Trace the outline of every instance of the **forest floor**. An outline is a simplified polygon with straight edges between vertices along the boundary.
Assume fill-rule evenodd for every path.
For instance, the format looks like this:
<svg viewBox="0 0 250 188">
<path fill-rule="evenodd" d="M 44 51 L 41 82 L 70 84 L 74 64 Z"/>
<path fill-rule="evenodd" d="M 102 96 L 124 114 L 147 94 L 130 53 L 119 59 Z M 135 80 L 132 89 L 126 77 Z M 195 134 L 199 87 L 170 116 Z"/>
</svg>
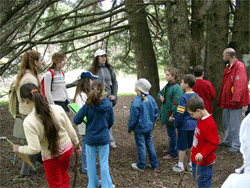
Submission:
<svg viewBox="0 0 250 188">
<path fill-rule="evenodd" d="M 163 159 L 163 150 L 168 148 L 168 139 L 166 127 L 157 122 L 153 132 L 153 141 L 159 161 L 160 171 L 155 171 L 149 168 L 147 168 L 145 172 L 139 172 L 134 170 L 130 167 L 131 163 L 137 162 L 137 150 L 134 139 L 133 133 L 129 134 L 127 131 L 127 126 L 129 117 L 130 103 L 136 97 L 132 95 L 130 96 L 123 96 L 118 98 L 118 102 L 114 109 L 115 119 L 115 123 L 113 127 L 113 134 L 118 148 L 110 150 L 110 170 L 115 184 L 117 188 L 127 187 L 136 188 L 176 188 L 182 174 L 174 173 L 171 168 L 177 163 L 177 160 L 168 161 Z M 13 166 L 13 160 L 14 154 L 9 144 L 6 140 L 2 139 L 0 141 L 0 187 L 48 187 L 43 167 L 39 162 L 36 166 L 38 172 L 32 176 L 28 176 L 22 177 L 19 173 L 22 162 L 18 156 L 16 162 Z M 214 173 L 212 185 L 213 188 L 220 187 L 229 175 L 234 172 L 234 170 L 243 164 L 242 153 L 232 154 L 227 153 L 228 148 L 224 147 L 220 147 L 215 151 L 217 158 L 214 164 Z M 12 136 L 13 130 L 13 124 L 14 120 L 8 111 L 8 106 L 6 103 L 0 105 L 0 121 L 1 126 L 0 137 L 7 137 L 15 143 L 22 145 L 26 143 Z M 78 173 L 76 181 L 76 187 L 87 187 L 88 178 L 86 174 L 80 172 L 81 162 L 79 158 L 78 167 Z M 186 172 L 182 179 L 180 187 L 197 187 L 197 183 L 192 179 L 192 175 L 190 172 Z M 69 173 L 71 180 L 71 188 L 73 184 L 75 164 L 75 155 L 72 154 L 69 171 Z M 220 137 L 220 141 L 222 141 L 224 134 L 219 132 Z M 99 176 L 100 174 L 99 168 L 98 170 Z M 75 128 L 77 130 L 76 125 Z"/>
</svg>

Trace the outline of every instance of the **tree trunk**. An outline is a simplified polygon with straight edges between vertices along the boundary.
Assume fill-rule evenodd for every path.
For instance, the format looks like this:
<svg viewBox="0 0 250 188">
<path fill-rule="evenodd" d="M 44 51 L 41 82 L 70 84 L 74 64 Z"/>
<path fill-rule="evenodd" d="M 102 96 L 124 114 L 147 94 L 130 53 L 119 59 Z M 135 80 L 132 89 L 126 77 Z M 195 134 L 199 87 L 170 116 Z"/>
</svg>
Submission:
<svg viewBox="0 0 250 188">
<path fill-rule="evenodd" d="M 128 15 L 129 15 L 128 19 L 130 27 L 130 30 L 129 28 L 133 48 L 135 52 L 135 59 L 137 67 L 137 75 L 138 79 L 140 78 L 144 78 L 148 79 L 152 86 L 150 93 L 157 100 L 157 95 L 159 91 L 159 78 L 157 65 L 155 55 L 151 38 L 147 21 L 145 8 L 143 4 L 143 0 L 126 0 L 125 3 Z"/>
<path fill-rule="evenodd" d="M 236 0 L 236 5 L 234 17 L 233 32 L 232 40 L 230 44 L 230 46 L 234 48 L 236 50 L 237 56 L 238 59 L 245 64 L 247 70 L 248 78 L 250 78 L 250 51 L 250 32 L 249 34 L 250 26 L 250 20 L 249 15 L 250 17 L 250 2 L 245 0 Z M 248 63 L 246 57 L 244 60 L 246 61 L 243 61 L 243 55 L 245 54 L 249 54 L 248 59 Z"/>
<path fill-rule="evenodd" d="M 218 98 L 220 91 L 225 65 L 222 59 L 222 54 L 224 50 L 227 46 L 228 33 L 229 17 L 228 19 L 229 7 L 228 0 L 219 0 L 221 1 L 213 0 L 208 0 L 206 10 L 207 10 L 206 23 L 206 37 L 205 68 L 207 76 L 207 79 L 211 81 L 216 91 L 216 98 L 213 102 L 213 116 L 218 126 L 221 125 L 222 115 L 222 110 L 217 106 Z"/>
<path fill-rule="evenodd" d="M 193 49 L 191 63 L 194 66 L 199 64 L 204 66 L 204 62 L 205 58 L 203 54 L 202 56 L 202 51 L 204 48 L 205 42 L 205 38 L 204 31 L 205 21 L 204 17 L 206 13 L 205 5 L 206 5 L 205 1 L 196 0 L 192 0 L 192 17 L 191 28 L 191 32 L 193 43 Z"/>
<path fill-rule="evenodd" d="M 190 60 L 192 56 L 192 42 L 188 17 L 188 14 L 187 1 L 183 0 L 177 0 L 175 1 L 171 1 L 167 3 L 166 4 L 167 29 L 168 33 L 168 37 L 170 44 L 170 48 L 171 62 L 173 66 L 174 67 L 178 69 L 179 69 L 180 73 L 185 74 L 189 72 L 190 62 Z"/>
</svg>

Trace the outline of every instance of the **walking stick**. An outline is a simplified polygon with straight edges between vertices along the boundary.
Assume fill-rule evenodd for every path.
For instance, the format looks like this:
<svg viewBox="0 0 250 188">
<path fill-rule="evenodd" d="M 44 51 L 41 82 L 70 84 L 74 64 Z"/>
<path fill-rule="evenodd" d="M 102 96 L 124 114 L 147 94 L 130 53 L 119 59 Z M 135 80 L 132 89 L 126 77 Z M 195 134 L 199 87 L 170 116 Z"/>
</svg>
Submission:
<svg viewBox="0 0 250 188">
<path fill-rule="evenodd" d="M 73 184 L 73 188 L 75 187 L 76 183 L 77 172 L 78 160 L 78 156 L 76 153 L 75 167 L 75 171 Z"/>
<path fill-rule="evenodd" d="M 186 162 L 184 166 L 184 170 L 181 175 L 181 176 L 177 185 L 177 188 L 179 188 L 179 187 L 181 184 L 181 182 L 186 171 L 186 170 L 188 163 L 189 160 L 191 156 L 191 153 L 190 149 L 188 150 L 187 150 L 185 159 L 186 158 L 187 158 Z"/>
<path fill-rule="evenodd" d="M 198 171 L 199 163 L 197 161 L 196 171 L 195 176 L 195 180 L 198 181 Z"/>
</svg>

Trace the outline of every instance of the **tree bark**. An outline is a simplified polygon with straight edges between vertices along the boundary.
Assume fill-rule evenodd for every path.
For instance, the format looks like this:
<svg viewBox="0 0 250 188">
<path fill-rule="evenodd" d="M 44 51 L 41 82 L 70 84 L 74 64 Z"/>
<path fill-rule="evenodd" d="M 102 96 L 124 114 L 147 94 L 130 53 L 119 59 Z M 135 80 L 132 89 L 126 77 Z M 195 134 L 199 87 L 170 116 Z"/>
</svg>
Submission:
<svg viewBox="0 0 250 188">
<path fill-rule="evenodd" d="M 230 46 L 236 50 L 237 56 L 238 59 L 245 64 L 247 70 L 248 78 L 250 79 L 250 31 L 249 33 L 250 27 L 250 2 L 245 0 L 236 0 L 236 5 L 234 17 L 233 32 L 232 40 L 230 44 Z M 246 59 L 245 62 L 243 60 L 243 55 L 245 54 L 249 54 L 248 58 L 249 56 L 248 63 Z"/>
<path fill-rule="evenodd" d="M 205 68 L 208 80 L 212 82 L 216 91 L 216 98 L 213 102 L 213 117 L 218 125 L 223 125 L 221 124 L 222 116 L 222 110 L 217 106 L 218 98 L 220 91 L 224 68 L 225 68 L 225 64 L 222 59 L 222 54 L 224 50 L 227 46 L 229 18 L 228 16 L 229 12 L 229 7 L 228 0 L 219 0 L 221 1 L 213 0 L 207 0 L 206 31 L 206 37 Z"/>
<path fill-rule="evenodd" d="M 190 62 L 190 60 L 192 56 L 192 42 L 188 17 L 188 14 L 187 1 L 183 0 L 175 0 L 177 1 L 173 1 L 166 3 L 167 28 L 169 42 L 170 44 L 170 48 L 171 62 L 173 66 L 174 67 L 178 69 L 183 74 L 185 74 L 189 72 Z"/>
<path fill-rule="evenodd" d="M 191 63 L 193 66 L 200 65 L 204 66 L 204 62 L 205 58 L 203 54 L 202 56 L 202 50 L 204 49 L 205 43 L 205 34 L 204 36 L 205 20 L 206 11 L 205 9 L 206 1 L 194 0 L 192 0 L 192 15 L 191 30 L 191 34 L 193 42 L 193 49 Z"/>
<path fill-rule="evenodd" d="M 155 55 L 151 38 L 147 21 L 146 16 L 145 5 L 136 3 L 143 3 L 143 0 L 126 0 L 125 5 L 129 16 L 128 19 L 130 27 L 129 31 L 131 36 L 132 45 L 134 49 L 135 53 L 135 59 L 137 67 L 137 78 L 144 78 L 148 79 L 152 86 L 150 93 L 157 100 L 157 95 L 159 91 L 159 77 L 157 65 Z"/>
</svg>

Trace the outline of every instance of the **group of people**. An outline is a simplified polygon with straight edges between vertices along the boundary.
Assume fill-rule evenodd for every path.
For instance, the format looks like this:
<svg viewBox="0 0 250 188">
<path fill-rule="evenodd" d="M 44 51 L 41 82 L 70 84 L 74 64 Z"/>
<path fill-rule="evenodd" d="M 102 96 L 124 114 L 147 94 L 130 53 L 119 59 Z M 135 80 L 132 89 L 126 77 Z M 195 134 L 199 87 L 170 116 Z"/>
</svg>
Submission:
<svg viewBox="0 0 250 188">
<path fill-rule="evenodd" d="M 22 136 L 17 135 L 21 139 L 26 139 L 27 145 L 24 146 L 14 145 L 12 151 L 27 154 L 31 162 L 35 165 L 37 160 L 43 164 L 47 181 L 50 187 L 69 187 L 70 180 L 68 173 L 70 159 L 73 149 L 77 156 L 81 151 L 82 161 L 82 171 L 88 174 L 89 179 L 88 188 L 97 187 L 101 185 L 108 188 L 115 187 L 112 182 L 109 172 L 108 162 L 109 150 L 109 144 L 112 148 L 116 148 L 111 129 L 114 122 L 113 106 L 116 104 L 118 86 L 115 74 L 112 66 L 108 63 L 105 51 L 100 49 L 96 51 L 94 60 L 90 70 L 82 73 L 80 78 L 77 82 L 76 92 L 73 101 L 81 107 L 86 106 L 90 107 L 83 112 L 82 110 L 75 116 L 74 121 L 78 126 L 79 133 L 82 137 L 82 149 L 76 132 L 71 122 L 66 113 L 69 111 L 68 105 L 70 102 L 66 88 L 65 76 L 62 70 L 66 62 L 66 55 L 60 52 L 53 54 L 51 65 L 42 80 L 39 79 L 38 72 L 41 68 L 42 64 L 42 58 L 40 53 L 32 50 L 24 53 L 15 84 L 15 88 L 17 95 L 19 117 L 23 118 L 23 123 L 18 127 L 13 127 L 20 132 L 24 132 Z M 31 175 L 36 172 L 30 165 L 24 162 L 21 169 L 20 174 L 25 175 Z M 94 159 L 98 149 L 101 169 L 101 177 L 102 181 L 99 181 L 96 173 L 96 163 Z M 82 113 L 86 113 L 83 117 L 87 116 L 88 121 L 85 125 L 81 117 Z M 104 91 L 108 92 L 107 97 L 103 96 Z M 92 74 L 93 71 L 96 75 Z"/>
<path fill-rule="evenodd" d="M 25 52 L 17 77 L 16 86 L 20 116 L 24 119 L 23 128 L 28 145 L 24 146 L 15 145 L 12 151 L 27 154 L 33 164 L 41 157 L 44 167 L 47 180 L 50 187 L 69 187 L 69 177 L 68 172 L 69 162 L 73 149 L 77 155 L 81 153 L 82 166 L 81 171 L 88 174 L 88 188 L 100 186 L 110 188 L 114 187 L 109 171 L 109 148 L 117 148 L 112 132 L 112 127 L 114 123 L 114 116 L 113 107 L 117 101 L 118 86 L 115 73 L 112 66 L 108 63 L 106 51 L 99 49 L 94 53 L 94 60 L 89 70 L 82 73 L 79 79 L 70 84 L 65 85 L 65 77 L 62 69 L 65 65 L 66 57 L 63 53 L 55 53 L 52 57 L 52 64 L 41 83 L 38 77 L 38 72 L 42 64 L 40 53 L 33 51 Z M 146 171 L 146 147 L 149 155 L 149 162 L 152 169 L 159 170 L 159 164 L 152 140 L 153 129 L 159 113 L 161 122 L 166 125 L 169 141 L 169 149 L 163 151 L 165 160 L 178 159 L 178 163 L 173 167 L 173 172 L 184 172 L 184 156 L 193 149 L 186 169 L 193 172 L 193 177 L 198 177 L 198 187 L 212 187 L 213 165 L 216 157 L 214 152 L 218 146 L 231 146 L 230 153 L 237 153 L 240 149 L 239 133 L 242 113 L 242 107 L 249 104 L 249 93 L 247 85 L 246 71 L 243 64 L 236 59 L 235 51 L 228 47 L 223 53 L 223 59 L 228 65 L 225 70 L 219 100 L 219 104 L 223 111 L 223 125 L 226 131 L 225 140 L 219 144 L 219 138 L 216 125 L 212 116 L 212 101 L 216 95 L 213 85 L 209 81 L 203 80 L 204 74 L 204 69 L 200 64 L 194 68 L 194 74 L 185 74 L 178 83 L 179 74 L 177 68 L 170 68 L 166 70 L 165 75 L 167 82 L 166 86 L 158 92 L 158 97 L 162 103 L 160 113 L 155 99 L 149 93 L 151 86 L 150 82 L 144 78 L 139 79 L 135 84 L 135 89 L 137 96 L 131 103 L 128 125 L 128 133 L 133 131 L 138 155 L 138 162 L 130 164 L 133 170 Z M 73 101 L 81 108 L 72 121 L 78 126 L 78 131 L 82 138 L 82 143 L 80 147 L 78 136 L 65 112 L 69 110 L 67 106 L 70 102 L 66 88 L 77 86 Z M 20 173 L 24 175 L 29 175 L 35 172 L 25 161 Z M 101 181 L 98 180 L 96 169 L 96 154 L 98 150 L 101 170 Z M 247 169 L 249 161 L 248 156 L 245 151 L 244 164 L 242 168 Z M 244 148 L 248 147 L 245 142 Z M 83 121 L 84 117 L 88 121 Z"/>
<path fill-rule="evenodd" d="M 242 107 L 248 106 L 248 112 L 250 103 L 249 98 L 248 81 L 244 64 L 237 59 L 235 50 L 231 48 L 226 48 L 223 53 L 223 59 L 227 66 L 224 71 L 221 89 L 219 97 L 218 104 L 223 110 L 223 114 L 222 118 L 225 131 L 225 140 L 219 144 L 219 139 L 217 131 L 217 127 L 212 116 L 212 101 L 216 96 L 215 90 L 210 81 L 203 80 L 204 74 L 204 69 L 201 65 L 195 66 L 193 75 L 189 74 L 183 76 L 180 85 L 176 82 L 178 76 L 177 69 L 171 68 L 166 71 L 165 77 L 168 82 L 164 88 L 157 94 L 162 103 L 160 117 L 161 123 L 166 124 L 169 140 L 169 150 L 163 150 L 163 153 L 168 154 L 162 158 L 168 160 L 174 159 L 178 157 L 178 162 L 173 169 L 174 172 L 184 172 L 184 159 L 186 152 L 192 150 L 190 160 L 187 166 L 187 170 L 192 171 L 194 179 L 197 170 L 198 183 L 198 187 L 211 187 L 213 172 L 213 164 L 216 158 L 214 152 L 218 146 L 231 146 L 227 153 L 237 153 L 241 150 L 243 154 L 244 162 L 244 170 L 249 166 L 250 161 L 247 154 L 249 141 L 247 140 L 245 131 L 249 121 L 245 120 L 242 127 L 241 134 L 240 132 L 242 117 Z M 241 187 L 250 187 L 250 181 L 246 179 L 250 174 L 246 171 L 244 172 L 248 174 L 240 177 L 246 180 L 238 184 Z M 227 187 L 229 186 L 233 176 L 230 176 L 231 180 L 227 180 Z M 241 138 L 241 143 L 239 137 L 241 135 L 245 138 Z M 236 182 L 233 187 L 238 187 Z M 176 127 L 177 129 L 177 137 L 176 134 Z"/>
</svg>

